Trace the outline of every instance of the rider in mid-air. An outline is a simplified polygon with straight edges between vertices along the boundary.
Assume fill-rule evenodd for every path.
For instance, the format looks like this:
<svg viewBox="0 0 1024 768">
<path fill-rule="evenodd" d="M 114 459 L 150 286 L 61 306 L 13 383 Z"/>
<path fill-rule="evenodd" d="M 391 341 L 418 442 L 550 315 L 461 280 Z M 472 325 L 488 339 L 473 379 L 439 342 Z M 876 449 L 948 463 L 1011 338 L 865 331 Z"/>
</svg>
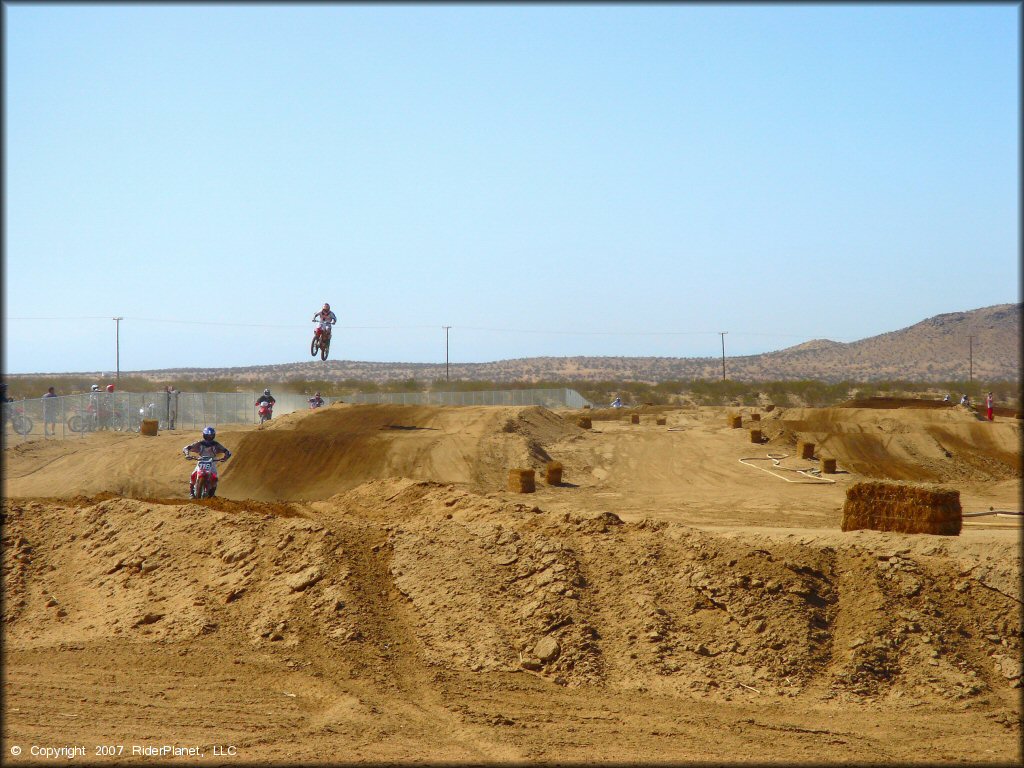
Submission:
<svg viewBox="0 0 1024 768">
<path fill-rule="evenodd" d="M 213 427 L 207 426 L 202 433 L 202 439 L 185 446 L 182 451 L 186 458 L 193 458 L 189 453 L 193 451 L 197 453 L 199 458 L 216 458 L 218 454 L 224 454 L 224 460 L 230 459 L 232 453 L 215 439 L 216 433 Z M 214 469 L 212 480 L 212 485 L 209 492 L 210 497 L 215 495 L 218 479 L 218 475 Z M 195 498 L 194 483 L 190 480 L 190 497 Z"/>
<path fill-rule="evenodd" d="M 333 311 L 331 311 L 330 304 L 325 302 L 321 310 L 314 314 L 312 320 L 319 321 L 319 326 L 325 335 L 330 338 L 332 327 L 337 321 L 337 317 Z"/>
</svg>

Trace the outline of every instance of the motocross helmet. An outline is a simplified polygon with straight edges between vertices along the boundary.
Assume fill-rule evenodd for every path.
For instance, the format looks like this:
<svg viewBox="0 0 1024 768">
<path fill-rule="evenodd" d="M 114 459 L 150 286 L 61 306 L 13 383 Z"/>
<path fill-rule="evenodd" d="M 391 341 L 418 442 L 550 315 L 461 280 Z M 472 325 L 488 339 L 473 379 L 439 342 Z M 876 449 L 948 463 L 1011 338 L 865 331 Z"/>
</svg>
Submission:
<svg viewBox="0 0 1024 768">
<path fill-rule="evenodd" d="M 269 388 L 266 388 L 263 393 L 265 395 L 270 395 L 271 393 Z"/>
<path fill-rule="evenodd" d="M 323 310 L 326 311 L 330 311 L 330 304 L 326 302 L 325 302 L 323 306 Z"/>
<path fill-rule="evenodd" d="M 202 434 L 204 439 L 209 440 L 214 440 L 216 435 L 216 430 L 212 427 L 208 426 L 204 428 Z"/>
<path fill-rule="evenodd" d="M 106 388 L 106 391 L 111 393 L 115 391 L 115 386 L 112 384 L 108 384 Z"/>
<path fill-rule="evenodd" d="M 98 392 L 101 390 L 100 389 L 99 385 L 95 384 L 94 383 L 91 387 L 91 391 L 94 392 Z"/>
</svg>

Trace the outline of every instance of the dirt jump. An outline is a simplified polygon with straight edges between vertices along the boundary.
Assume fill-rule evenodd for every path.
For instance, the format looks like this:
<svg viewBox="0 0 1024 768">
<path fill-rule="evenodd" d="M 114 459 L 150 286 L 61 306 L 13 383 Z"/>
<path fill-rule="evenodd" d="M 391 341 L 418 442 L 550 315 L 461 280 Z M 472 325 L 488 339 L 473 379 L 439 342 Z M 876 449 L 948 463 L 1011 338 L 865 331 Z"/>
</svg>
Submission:
<svg viewBox="0 0 1024 768">
<path fill-rule="evenodd" d="M 88 762 L 281 763 L 770 762 L 784 764 L 1020 763 L 1021 757 L 1021 429 L 1013 416 L 986 422 L 966 408 L 855 405 L 821 409 L 682 408 L 556 411 L 535 407 L 334 406 L 276 417 L 260 427 L 220 425 L 217 437 L 235 456 L 221 467 L 217 497 L 190 501 L 182 447 L 200 436 L 191 432 L 86 434 L 73 439 L 25 442 L 4 450 L 4 756 L 11 765 L 40 762 L 41 748 L 81 747 Z M 965 517 L 959 536 L 840 530 L 845 491 L 864 479 L 958 490 Z M 535 493 L 508 491 L 511 469 L 534 469 Z M 564 468 L 557 485 L 545 482 L 545 467 L 555 460 Z M 822 472 L 823 458 L 835 459 L 836 472 Z"/>
</svg>

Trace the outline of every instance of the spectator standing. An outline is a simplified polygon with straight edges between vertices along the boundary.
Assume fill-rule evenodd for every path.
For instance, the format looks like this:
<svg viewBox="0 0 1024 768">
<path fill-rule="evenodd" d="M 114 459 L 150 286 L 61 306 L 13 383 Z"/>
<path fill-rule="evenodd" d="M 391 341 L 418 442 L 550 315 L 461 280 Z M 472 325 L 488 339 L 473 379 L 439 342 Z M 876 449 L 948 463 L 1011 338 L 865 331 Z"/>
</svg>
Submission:
<svg viewBox="0 0 1024 768">
<path fill-rule="evenodd" d="M 50 386 L 47 391 L 42 397 L 43 402 L 44 424 L 44 436 L 55 436 L 56 426 L 58 419 L 58 405 L 57 396 L 54 386 Z"/>
<path fill-rule="evenodd" d="M 171 430 L 175 430 L 175 424 L 178 401 L 178 396 L 179 392 L 175 389 L 173 385 L 169 385 L 165 388 L 167 405 L 166 414 L 167 428 Z"/>
<path fill-rule="evenodd" d="M 991 391 L 987 393 L 986 400 L 986 412 L 987 418 L 990 422 L 994 420 L 993 415 L 993 395 Z"/>
</svg>

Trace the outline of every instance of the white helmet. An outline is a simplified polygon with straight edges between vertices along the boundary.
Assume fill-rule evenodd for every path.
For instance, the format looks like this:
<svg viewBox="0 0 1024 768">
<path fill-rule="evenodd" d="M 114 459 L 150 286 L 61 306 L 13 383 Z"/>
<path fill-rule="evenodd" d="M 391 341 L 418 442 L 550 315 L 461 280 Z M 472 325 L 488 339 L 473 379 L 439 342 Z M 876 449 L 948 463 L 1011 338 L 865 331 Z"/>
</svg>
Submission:
<svg viewBox="0 0 1024 768">
<path fill-rule="evenodd" d="M 265 395 L 270 395 L 270 389 L 268 388 L 266 388 L 263 393 Z"/>
<path fill-rule="evenodd" d="M 91 387 L 91 391 L 96 392 L 100 391 L 100 389 L 99 385 L 95 384 L 94 383 Z"/>
</svg>

